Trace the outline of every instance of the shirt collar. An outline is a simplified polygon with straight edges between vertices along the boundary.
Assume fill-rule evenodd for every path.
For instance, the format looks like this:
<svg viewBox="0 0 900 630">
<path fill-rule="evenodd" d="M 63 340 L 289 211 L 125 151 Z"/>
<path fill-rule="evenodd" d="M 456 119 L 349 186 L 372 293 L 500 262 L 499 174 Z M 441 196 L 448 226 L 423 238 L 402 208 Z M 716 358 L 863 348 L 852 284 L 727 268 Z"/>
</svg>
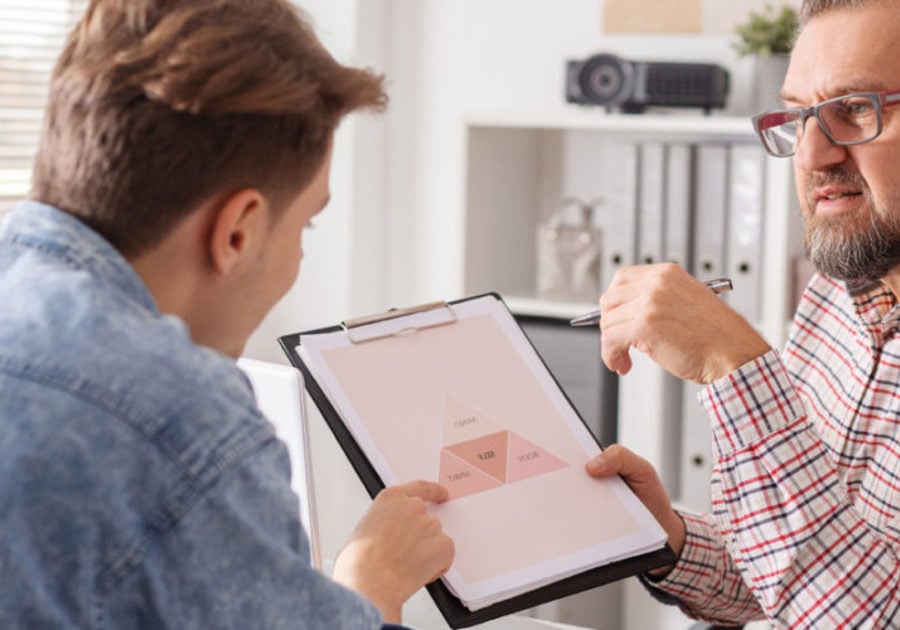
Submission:
<svg viewBox="0 0 900 630">
<path fill-rule="evenodd" d="M 32 200 L 26 200 L 18 203 L 8 215 L 0 228 L 0 242 L 14 242 L 21 246 L 35 248 L 73 268 L 83 269 L 116 286 L 144 307 L 158 314 L 157 306 L 146 285 L 128 262 L 105 238 L 74 216 L 49 205 Z"/>
<path fill-rule="evenodd" d="M 900 321 L 900 306 L 894 293 L 885 285 L 879 281 L 859 280 L 845 283 L 848 292 L 852 299 L 857 315 L 870 334 L 880 338 L 886 334 L 894 334 Z"/>
</svg>

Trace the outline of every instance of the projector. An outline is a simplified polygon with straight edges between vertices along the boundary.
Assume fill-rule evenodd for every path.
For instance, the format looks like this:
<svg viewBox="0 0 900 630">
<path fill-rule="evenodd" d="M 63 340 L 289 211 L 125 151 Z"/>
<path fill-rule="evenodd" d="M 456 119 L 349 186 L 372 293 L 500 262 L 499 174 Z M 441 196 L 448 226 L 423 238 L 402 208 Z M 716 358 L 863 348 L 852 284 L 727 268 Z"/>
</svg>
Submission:
<svg viewBox="0 0 900 630">
<path fill-rule="evenodd" d="M 648 106 L 669 107 L 695 107 L 704 109 L 708 113 L 713 108 L 724 108 L 729 88 L 729 72 L 716 64 L 697 63 L 630 61 L 609 53 L 599 53 L 582 60 L 570 60 L 566 62 L 566 74 L 565 97 L 568 102 L 583 105 L 595 105 L 604 106 L 609 110 L 615 108 L 628 113 L 640 113 Z"/>
</svg>

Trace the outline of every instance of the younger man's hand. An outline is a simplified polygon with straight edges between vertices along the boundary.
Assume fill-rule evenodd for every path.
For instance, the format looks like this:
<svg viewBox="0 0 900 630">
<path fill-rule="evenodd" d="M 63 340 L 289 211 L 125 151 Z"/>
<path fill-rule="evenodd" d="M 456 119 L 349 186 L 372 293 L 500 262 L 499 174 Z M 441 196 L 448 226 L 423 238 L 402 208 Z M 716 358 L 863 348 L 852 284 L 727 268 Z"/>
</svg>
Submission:
<svg viewBox="0 0 900 630">
<path fill-rule="evenodd" d="M 416 481 L 405 484 L 389 487 L 380 492 L 353 532 L 350 541 L 337 557 L 333 579 L 369 598 L 382 612 L 386 623 L 400 623 L 403 603 L 421 587 L 444 574 L 451 566 L 454 554 L 454 543 L 443 532 L 440 522 L 427 511 L 426 502 L 444 502 L 447 498 L 447 490 L 436 483 L 425 481 Z"/>
</svg>

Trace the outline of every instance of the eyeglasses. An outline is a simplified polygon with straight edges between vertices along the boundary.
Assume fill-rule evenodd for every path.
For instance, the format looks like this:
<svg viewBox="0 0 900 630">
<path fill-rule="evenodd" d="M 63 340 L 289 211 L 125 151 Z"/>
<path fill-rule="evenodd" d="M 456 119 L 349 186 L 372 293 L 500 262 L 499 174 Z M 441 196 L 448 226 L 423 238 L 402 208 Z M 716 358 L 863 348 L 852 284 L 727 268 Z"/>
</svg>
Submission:
<svg viewBox="0 0 900 630">
<path fill-rule="evenodd" d="M 776 157 L 788 157 L 793 155 L 800 140 L 807 119 L 814 116 L 826 137 L 835 145 L 848 146 L 870 142 L 882 133 L 882 108 L 900 102 L 900 91 L 876 93 L 856 93 L 829 99 L 806 108 L 791 108 L 768 111 L 752 118 L 754 128 L 768 153 Z"/>
</svg>

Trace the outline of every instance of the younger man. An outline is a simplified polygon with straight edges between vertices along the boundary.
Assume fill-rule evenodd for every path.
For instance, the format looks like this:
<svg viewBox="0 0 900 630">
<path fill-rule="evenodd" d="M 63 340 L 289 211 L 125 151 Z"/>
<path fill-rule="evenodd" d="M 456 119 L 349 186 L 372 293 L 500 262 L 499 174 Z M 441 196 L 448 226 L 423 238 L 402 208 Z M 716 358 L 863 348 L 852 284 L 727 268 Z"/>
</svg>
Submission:
<svg viewBox="0 0 900 630">
<path fill-rule="evenodd" d="M 337 64 L 286 0 L 95 0 L 69 39 L 56 67 L 30 199 L 12 211 L 0 235 L 0 549 L 0 627 L 237 627 L 371 628 L 400 619 L 401 605 L 414 591 L 449 569 L 454 548 L 424 504 L 447 497 L 441 486 L 423 481 L 385 490 L 375 501 L 337 561 L 334 578 L 365 599 L 311 569 L 284 447 L 255 406 L 251 389 L 234 364 L 251 332 L 295 279 L 302 256 L 301 232 L 328 201 L 332 135 L 342 116 L 360 108 L 381 108 L 385 101 L 379 76 Z"/>
</svg>

